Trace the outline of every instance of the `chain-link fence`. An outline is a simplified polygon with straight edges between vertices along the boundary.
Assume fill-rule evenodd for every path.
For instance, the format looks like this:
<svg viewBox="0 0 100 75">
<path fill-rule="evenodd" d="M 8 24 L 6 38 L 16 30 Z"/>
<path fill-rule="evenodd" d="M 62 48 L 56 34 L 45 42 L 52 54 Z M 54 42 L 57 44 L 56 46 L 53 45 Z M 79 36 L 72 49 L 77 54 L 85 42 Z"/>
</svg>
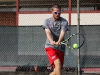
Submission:
<svg viewBox="0 0 100 75">
<path fill-rule="evenodd" d="M 0 25 L 12 26 L 15 25 L 41 25 L 43 22 L 44 18 L 47 18 L 48 15 L 48 18 L 51 14 L 51 8 L 53 4 L 59 4 L 61 6 L 62 10 L 62 14 L 61 16 L 67 19 L 70 24 L 75 25 L 77 24 L 77 19 L 76 17 L 77 13 L 76 14 L 77 6 L 77 0 L 58 0 L 60 1 L 56 0 L 0 0 Z M 80 12 L 83 12 L 81 13 L 80 14 L 80 24 L 83 25 L 93 25 L 91 24 L 95 25 L 100 24 L 99 18 L 100 14 L 99 11 L 100 13 L 100 0 L 80 0 Z M 28 19 L 29 21 L 26 20 Z M 34 23 L 33 21 L 34 19 Z M 74 12 L 76 13 L 73 13 Z"/>
<path fill-rule="evenodd" d="M 94 11 L 99 10 L 100 10 L 100 5 L 99 7 L 100 3 L 100 0 L 87 0 L 89 1 L 85 0 L 81 0 L 79 1 L 80 3 L 80 10 L 96 10 Z M 77 0 L 72 0 L 72 10 L 77 10 Z"/>
<path fill-rule="evenodd" d="M 69 2 L 71 1 L 72 9 L 72 10 L 76 10 L 77 6 L 77 0 L 58 0 L 60 1 L 56 0 L 18 0 L 19 2 L 19 7 L 20 11 L 50 11 L 50 10 L 52 6 L 52 5 L 57 4 L 62 5 L 60 6 L 64 9 L 62 10 L 67 10 Z M 80 0 L 80 6 L 81 10 L 100 10 L 100 0 L 87 0 L 89 1 L 85 0 Z M 15 8 L 16 6 L 16 0 L 11 0 L 5 1 L 7 0 L 1 0 L 0 3 L 0 7 L 1 9 L 0 10 L 3 9 L 7 10 L 6 11 L 11 8 Z M 12 10 L 15 11 L 15 9 Z"/>
<path fill-rule="evenodd" d="M 58 4 L 61 6 L 62 10 L 62 16 L 71 22 L 72 26 L 69 27 L 70 30 L 69 30 L 68 34 L 72 34 L 77 32 L 77 17 L 76 19 L 77 12 L 76 14 L 77 6 L 77 0 L 6 0 L 0 0 L 0 25 L 5 26 L 16 26 L 18 22 L 19 23 L 18 27 L 0 27 L 0 66 L 12 66 L 17 66 L 16 71 L 34 71 L 38 68 L 39 71 L 47 71 L 51 72 L 52 70 L 52 68 L 49 63 L 44 50 L 44 46 L 46 38 L 44 30 L 40 27 L 42 26 L 27 26 L 30 25 L 39 25 L 43 24 L 44 17 L 45 18 L 46 18 L 50 16 L 51 8 L 53 4 Z M 99 52 L 100 46 L 99 48 L 100 29 L 100 23 L 99 19 L 100 13 L 100 0 L 80 0 L 80 13 L 80 22 L 81 26 L 80 27 L 80 31 L 85 37 L 85 42 L 81 49 L 80 50 L 80 67 L 83 68 L 99 68 L 100 66 L 100 60 L 99 56 L 100 56 Z M 74 72 L 78 65 L 77 62 L 78 59 L 77 58 L 78 53 L 77 50 L 71 50 L 67 48 L 66 47 L 66 52 L 65 56 L 64 67 L 63 71 L 69 71 Z M 1 70 L 3 69 L 0 67 L 0 71 Z M 24 25 L 22 28 L 21 25 Z M 17 2 L 17 1 L 18 1 L 18 5 Z M 42 14 L 40 13 L 43 12 Z M 18 6 L 18 10 L 17 8 Z M 35 15 L 34 13 L 35 11 Z M 49 11 L 49 15 L 48 13 Z M 70 18 L 71 16 L 71 20 Z"/>
<path fill-rule="evenodd" d="M 25 0 L 27 1 L 23 0 L 20 0 L 20 8 L 21 6 L 20 11 L 51 11 L 51 9 L 52 5 L 57 4 L 59 4 L 62 8 L 62 10 L 67 10 L 68 6 L 68 1 L 66 0 L 58 0 L 60 1 L 56 0 Z"/>
<path fill-rule="evenodd" d="M 43 72 L 43 66 L 45 70 L 46 68 L 50 69 L 51 68 L 50 66 L 44 50 L 44 46 L 46 38 L 45 33 L 41 26 L 34 26 L 30 27 L 26 26 L 27 27 L 0 27 L 0 66 L 38 66 Z M 100 48 L 99 46 L 100 42 L 100 26 L 96 26 L 92 25 L 93 26 L 80 26 L 80 33 L 82 33 L 83 34 L 85 38 L 85 42 L 81 49 L 80 50 L 80 62 L 81 68 L 87 68 L 100 67 L 100 58 L 99 60 L 100 52 L 99 54 Z M 65 59 L 64 66 L 66 68 L 77 68 L 77 50 L 71 50 L 67 48 L 66 49 Z M 70 26 L 69 30 L 70 31 L 66 33 L 68 34 L 68 33 L 72 34 L 77 32 L 77 27 L 75 26 Z"/>
<path fill-rule="evenodd" d="M 68 10 L 65 8 L 68 8 L 68 5 L 70 1 L 71 1 L 72 9 L 72 10 L 76 10 L 77 6 L 77 0 L 59 0 L 60 1 L 56 0 L 27 0 L 29 1 L 25 0 L 27 1 L 23 0 L 20 0 L 20 7 L 23 8 L 35 8 L 32 10 L 38 11 L 42 11 L 47 10 L 45 11 L 50 11 L 50 10 L 52 6 L 52 5 L 57 4 L 62 5 L 60 6 L 64 9 L 62 10 Z M 100 5 L 99 7 L 100 3 L 100 0 L 87 0 L 89 1 L 85 0 L 80 0 L 80 6 L 81 10 L 100 10 Z M 24 11 L 23 9 L 22 11 Z M 26 10 L 27 12 L 27 9 Z"/>
</svg>

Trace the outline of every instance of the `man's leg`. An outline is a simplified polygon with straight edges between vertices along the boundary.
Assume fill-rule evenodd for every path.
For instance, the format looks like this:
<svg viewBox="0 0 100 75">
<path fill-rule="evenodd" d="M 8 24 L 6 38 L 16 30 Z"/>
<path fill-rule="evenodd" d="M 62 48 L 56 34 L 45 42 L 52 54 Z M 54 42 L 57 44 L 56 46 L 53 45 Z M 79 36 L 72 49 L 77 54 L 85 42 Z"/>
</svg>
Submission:
<svg viewBox="0 0 100 75">
<path fill-rule="evenodd" d="M 54 61 L 55 69 L 55 75 L 61 75 L 61 63 L 59 59 L 57 59 Z"/>
<path fill-rule="evenodd" d="M 52 72 L 48 75 L 57 75 L 55 74 L 55 70 L 54 68 L 53 72 Z"/>
</svg>

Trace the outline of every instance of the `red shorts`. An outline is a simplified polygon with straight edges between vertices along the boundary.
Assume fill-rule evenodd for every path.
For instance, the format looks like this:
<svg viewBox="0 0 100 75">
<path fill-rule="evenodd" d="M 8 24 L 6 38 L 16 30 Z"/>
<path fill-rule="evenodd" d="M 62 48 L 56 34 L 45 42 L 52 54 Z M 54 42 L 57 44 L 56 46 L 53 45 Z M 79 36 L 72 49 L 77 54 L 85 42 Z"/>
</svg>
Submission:
<svg viewBox="0 0 100 75">
<path fill-rule="evenodd" d="M 63 66 L 64 60 L 64 53 L 55 49 L 50 47 L 51 48 L 45 48 L 46 52 L 47 55 L 51 66 L 54 68 L 55 68 L 54 62 L 56 59 L 60 59 L 61 65 L 62 66 Z"/>
</svg>

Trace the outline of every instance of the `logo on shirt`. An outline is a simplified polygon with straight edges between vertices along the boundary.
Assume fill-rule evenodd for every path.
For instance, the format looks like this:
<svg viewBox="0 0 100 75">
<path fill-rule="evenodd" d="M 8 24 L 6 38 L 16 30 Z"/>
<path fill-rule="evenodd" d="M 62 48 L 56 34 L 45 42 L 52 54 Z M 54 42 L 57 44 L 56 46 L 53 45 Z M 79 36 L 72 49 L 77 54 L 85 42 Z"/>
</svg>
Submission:
<svg viewBox="0 0 100 75">
<path fill-rule="evenodd" d="M 54 28 L 58 31 L 61 29 L 61 23 L 59 22 L 55 22 L 54 24 Z"/>
<path fill-rule="evenodd" d="M 48 26 L 51 28 L 53 28 L 53 25 L 51 24 Z"/>
</svg>

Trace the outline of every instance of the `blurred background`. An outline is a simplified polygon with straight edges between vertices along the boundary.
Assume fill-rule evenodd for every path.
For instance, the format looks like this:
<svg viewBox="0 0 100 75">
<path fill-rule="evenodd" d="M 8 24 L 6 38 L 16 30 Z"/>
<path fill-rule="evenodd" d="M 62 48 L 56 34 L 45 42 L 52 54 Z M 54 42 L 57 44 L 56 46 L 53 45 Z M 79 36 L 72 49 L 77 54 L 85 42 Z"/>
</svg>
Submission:
<svg viewBox="0 0 100 75">
<path fill-rule="evenodd" d="M 76 0 L 0 0 L 0 71 L 29 71 L 33 72 L 37 70 L 34 68 L 38 68 L 38 71 L 43 72 L 48 72 L 52 71 L 52 68 L 49 63 L 44 50 L 44 46 L 46 38 L 44 30 L 42 28 L 43 23 L 45 19 L 50 17 L 52 16 L 51 12 L 51 8 L 53 4 L 59 4 L 62 8 L 62 12 L 61 17 L 63 17 L 67 20 L 68 20 L 69 27 L 69 31 L 67 32 L 66 37 L 74 33 L 77 33 L 77 30 L 78 30 L 83 34 L 85 38 L 85 42 L 81 49 L 80 50 L 80 67 L 82 71 L 82 72 L 97 73 L 99 72 L 100 74 L 100 52 L 99 54 L 100 48 L 99 46 L 100 42 L 100 0 L 80 0 L 79 4 L 80 12 L 80 22 L 79 29 L 77 29 L 77 2 Z M 77 63 L 78 57 L 78 50 L 71 50 L 68 48 L 66 48 L 65 59 L 63 72 L 77 72 L 78 62 Z"/>
</svg>

